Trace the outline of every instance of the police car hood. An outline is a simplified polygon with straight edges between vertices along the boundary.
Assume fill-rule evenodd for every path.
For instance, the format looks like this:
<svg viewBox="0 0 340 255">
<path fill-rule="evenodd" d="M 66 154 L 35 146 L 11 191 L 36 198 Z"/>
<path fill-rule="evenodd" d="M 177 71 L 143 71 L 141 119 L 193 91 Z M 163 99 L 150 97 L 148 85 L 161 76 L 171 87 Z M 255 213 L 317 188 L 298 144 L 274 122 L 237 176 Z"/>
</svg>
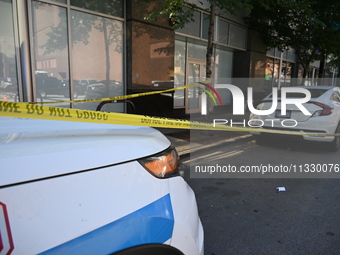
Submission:
<svg viewBox="0 0 340 255">
<path fill-rule="evenodd" d="M 44 120 L 24 119 L 0 117 L 0 186 L 60 175 L 122 163 L 156 154 L 166 149 L 170 146 L 170 142 L 165 136 L 155 129 L 147 127 L 84 123 Z"/>
</svg>

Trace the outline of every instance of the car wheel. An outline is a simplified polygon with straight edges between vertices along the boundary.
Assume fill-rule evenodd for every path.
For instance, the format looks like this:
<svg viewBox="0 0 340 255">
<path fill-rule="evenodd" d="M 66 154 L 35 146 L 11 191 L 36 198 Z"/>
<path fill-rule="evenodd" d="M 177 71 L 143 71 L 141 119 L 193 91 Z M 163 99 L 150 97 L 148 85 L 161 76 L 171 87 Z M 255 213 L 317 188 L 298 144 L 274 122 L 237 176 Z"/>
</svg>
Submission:
<svg viewBox="0 0 340 255">
<path fill-rule="evenodd" d="M 333 151 L 337 151 L 340 147 L 340 123 L 339 123 L 335 131 L 335 133 L 337 136 L 336 135 L 334 139 L 329 145 L 329 150 Z"/>
</svg>

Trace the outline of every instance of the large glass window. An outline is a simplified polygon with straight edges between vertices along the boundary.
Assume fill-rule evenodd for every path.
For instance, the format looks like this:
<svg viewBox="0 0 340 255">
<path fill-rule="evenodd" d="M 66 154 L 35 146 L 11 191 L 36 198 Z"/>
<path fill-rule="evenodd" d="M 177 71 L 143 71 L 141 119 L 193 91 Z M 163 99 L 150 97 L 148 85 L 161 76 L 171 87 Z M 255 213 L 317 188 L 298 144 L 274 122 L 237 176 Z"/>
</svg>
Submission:
<svg viewBox="0 0 340 255">
<path fill-rule="evenodd" d="M 247 34 L 247 33 L 246 29 L 240 26 L 231 23 L 227 21 L 222 19 L 218 19 L 218 31 L 217 29 L 218 35 L 218 42 L 222 44 L 229 45 L 237 48 L 244 49 L 246 48 Z"/>
<path fill-rule="evenodd" d="M 295 51 L 291 49 L 289 50 L 288 51 L 287 56 L 287 60 L 291 62 L 295 62 L 296 60 L 296 58 Z"/>
<path fill-rule="evenodd" d="M 296 55 L 294 50 L 292 49 L 287 49 L 289 50 L 284 50 L 283 53 L 282 58 L 283 56 L 283 60 L 288 60 L 286 61 L 293 62 L 293 64 L 296 60 Z M 272 48 L 267 51 L 267 56 L 277 58 L 281 58 L 281 51 L 277 48 Z"/>
<path fill-rule="evenodd" d="M 219 19 L 218 22 L 218 42 L 222 43 L 227 45 L 229 42 L 229 23 L 221 19 Z"/>
<path fill-rule="evenodd" d="M 203 39 L 207 39 L 208 41 L 208 35 L 210 24 L 210 15 L 203 13 L 203 17 L 202 32 L 202 37 Z"/>
<path fill-rule="evenodd" d="M 187 23 L 183 29 L 179 29 L 175 31 L 178 32 L 192 36 L 199 37 L 200 37 L 201 23 L 201 13 L 197 11 L 194 12 L 194 18 L 193 16 L 194 21 L 192 22 Z"/>
<path fill-rule="evenodd" d="M 246 47 L 246 39 L 247 35 L 246 29 L 236 25 L 232 24 L 230 24 L 229 30 L 229 43 L 230 45 L 238 48 L 245 49 Z"/>
<path fill-rule="evenodd" d="M 84 0 L 71 0 L 71 5 L 75 6 L 89 10 L 98 12 L 110 15 L 119 17 L 123 17 L 123 7 L 124 1 L 122 0 L 98 0 L 94 1 Z"/>
<path fill-rule="evenodd" d="M 206 58 L 207 49 L 206 46 L 198 45 L 192 43 L 188 43 L 188 57 L 191 58 L 201 59 L 205 60 Z"/>
<path fill-rule="evenodd" d="M 52 101 L 63 101 L 70 100 L 69 64 L 67 25 L 67 17 L 66 8 L 39 2 L 32 2 L 33 26 L 33 34 L 34 61 L 35 65 L 36 95 L 37 100 L 41 102 Z M 69 107 L 70 103 L 62 103 L 57 106 L 62 106 Z M 77 93 L 73 96 L 77 97 Z"/>
<path fill-rule="evenodd" d="M 218 43 L 230 46 L 241 49 L 246 49 L 247 41 L 247 29 L 239 25 L 233 24 L 226 20 L 219 17 L 217 24 L 215 28 L 217 33 L 214 36 L 214 40 L 217 40 Z M 188 35 L 189 36 L 205 39 L 208 39 L 208 35 L 210 24 L 210 17 L 207 13 L 196 11 L 194 14 L 194 21 L 187 23 L 183 29 L 177 29 L 176 32 Z"/>
<path fill-rule="evenodd" d="M 15 42 L 14 37 L 14 33 L 12 5 L 12 0 L 0 0 L 0 100 L 18 101 L 18 81 L 16 63 Z"/>
<path fill-rule="evenodd" d="M 113 19 L 71 9 L 69 15 L 66 7 L 34 1 L 32 5 L 33 43 L 35 79 L 35 90 L 37 100 L 43 102 L 106 98 L 125 94 L 123 82 L 123 21 Z M 118 16 L 122 16 L 122 1 L 92 1 L 71 1 L 72 4 L 90 10 L 107 13 Z M 100 102 L 74 103 L 75 108 L 95 110 Z M 124 111 L 124 105 L 117 103 L 107 105 L 101 110 L 120 112 Z M 56 106 L 71 107 L 70 103 L 61 103 Z M 100 8 L 104 6 L 105 11 Z"/>
<path fill-rule="evenodd" d="M 123 22 L 77 11 L 72 11 L 71 15 L 72 19 L 71 27 L 72 41 L 72 75 L 75 86 L 81 94 L 85 94 L 85 99 L 104 98 L 123 95 L 125 92 L 123 89 Z M 95 110 L 98 103 L 82 103 L 74 106 L 78 108 Z M 109 111 L 123 111 L 123 105 L 117 104 L 111 104 Z"/>
</svg>

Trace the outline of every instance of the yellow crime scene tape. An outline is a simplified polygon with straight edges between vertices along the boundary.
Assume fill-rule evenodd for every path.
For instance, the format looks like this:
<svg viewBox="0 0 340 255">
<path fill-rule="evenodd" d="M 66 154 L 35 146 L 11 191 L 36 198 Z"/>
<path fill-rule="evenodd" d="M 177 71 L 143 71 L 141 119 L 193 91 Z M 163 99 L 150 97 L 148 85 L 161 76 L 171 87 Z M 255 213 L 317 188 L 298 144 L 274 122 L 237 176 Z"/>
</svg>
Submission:
<svg viewBox="0 0 340 255">
<path fill-rule="evenodd" d="M 161 91 L 155 91 L 114 97 L 94 99 L 67 101 L 37 102 L 31 102 L 27 103 L 21 102 L 16 102 L 0 101 L 0 116 L 9 117 L 27 118 L 51 120 L 107 124 L 142 126 L 165 128 L 186 129 L 214 130 L 219 131 L 261 132 L 292 135 L 303 135 L 324 137 L 327 136 L 337 136 L 340 134 L 327 134 L 313 133 L 297 132 L 259 128 L 241 127 L 229 126 L 221 124 L 217 124 L 194 121 L 176 119 L 123 113 L 105 112 L 68 108 L 45 106 L 42 104 L 67 103 L 77 103 L 111 101 L 127 99 L 163 93 L 198 86 L 205 85 L 209 88 L 212 87 L 204 83 L 210 83 L 210 79 L 202 83 L 195 83 Z M 214 95 L 204 89 L 202 90 L 208 92 L 211 98 Z"/>
<path fill-rule="evenodd" d="M 144 96 L 152 95 L 170 92 L 177 90 L 185 89 L 191 87 L 202 86 L 202 83 L 193 83 L 186 85 L 182 86 L 164 90 L 160 91 L 155 91 L 139 93 L 127 95 L 111 97 L 106 98 L 90 99 L 79 100 L 65 101 L 59 101 L 39 102 L 31 102 L 34 104 L 47 104 L 66 103 L 80 103 L 93 102 L 110 101 L 114 101 L 128 99 Z M 209 79 L 204 82 L 206 83 L 210 83 L 210 79 Z"/>
<path fill-rule="evenodd" d="M 279 134 L 296 135 L 323 136 L 335 136 L 330 134 L 306 133 L 300 132 L 280 131 L 260 128 L 237 127 L 225 126 L 227 125 L 209 123 L 194 121 L 175 119 L 160 117 L 155 117 L 143 115 L 129 114 L 123 113 L 105 112 L 86 110 L 57 107 L 38 105 L 30 103 L 0 101 L 0 116 L 9 117 L 28 118 L 49 120 L 66 121 L 81 122 L 105 124 L 144 126 L 164 128 L 187 129 L 213 130 L 220 131 L 230 131 L 253 132 L 262 132 Z"/>
</svg>

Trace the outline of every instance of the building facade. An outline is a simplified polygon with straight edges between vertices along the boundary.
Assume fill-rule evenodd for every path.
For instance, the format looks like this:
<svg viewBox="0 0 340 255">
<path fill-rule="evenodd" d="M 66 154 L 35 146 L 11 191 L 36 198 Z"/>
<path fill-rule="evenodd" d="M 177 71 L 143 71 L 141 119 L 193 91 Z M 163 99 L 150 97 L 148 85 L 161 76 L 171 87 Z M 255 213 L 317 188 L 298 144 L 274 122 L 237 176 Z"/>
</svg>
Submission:
<svg viewBox="0 0 340 255">
<path fill-rule="evenodd" d="M 0 100 L 35 102 L 61 101 L 54 106 L 96 110 L 98 103 L 72 103 L 64 101 L 112 97 L 129 94 L 168 89 L 205 80 L 205 65 L 209 18 L 208 2 L 200 2 L 195 13 L 195 21 L 188 24 L 183 29 L 173 30 L 168 18 L 164 17 L 154 21 L 148 21 L 143 18 L 157 8 L 161 1 L 148 2 L 132 0 L 0 0 Z M 252 85 L 261 98 L 273 86 L 277 86 L 277 79 L 284 76 L 284 82 L 289 82 L 290 77 L 299 77 L 299 69 L 293 52 L 289 51 L 282 53 L 274 50 L 268 51 L 257 34 L 249 30 L 243 19 L 248 13 L 241 9 L 236 15 L 220 14 L 215 21 L 213 68 L 213 84 L 220 94 L 224 105 L 230 105 L 232 100 L 229 91 L 219 90 L 219 85 L 235 83 L 237 78 L 259 78 L 259 82 L 254 84 L 244 83 L 239 85 L 243 90 Z M 164 116 L 182 115 L 199 112 L 201 92 L 197 87 L 163 94 L 142 97 L 107 105 L 102 110 Z"/>
</svg>

